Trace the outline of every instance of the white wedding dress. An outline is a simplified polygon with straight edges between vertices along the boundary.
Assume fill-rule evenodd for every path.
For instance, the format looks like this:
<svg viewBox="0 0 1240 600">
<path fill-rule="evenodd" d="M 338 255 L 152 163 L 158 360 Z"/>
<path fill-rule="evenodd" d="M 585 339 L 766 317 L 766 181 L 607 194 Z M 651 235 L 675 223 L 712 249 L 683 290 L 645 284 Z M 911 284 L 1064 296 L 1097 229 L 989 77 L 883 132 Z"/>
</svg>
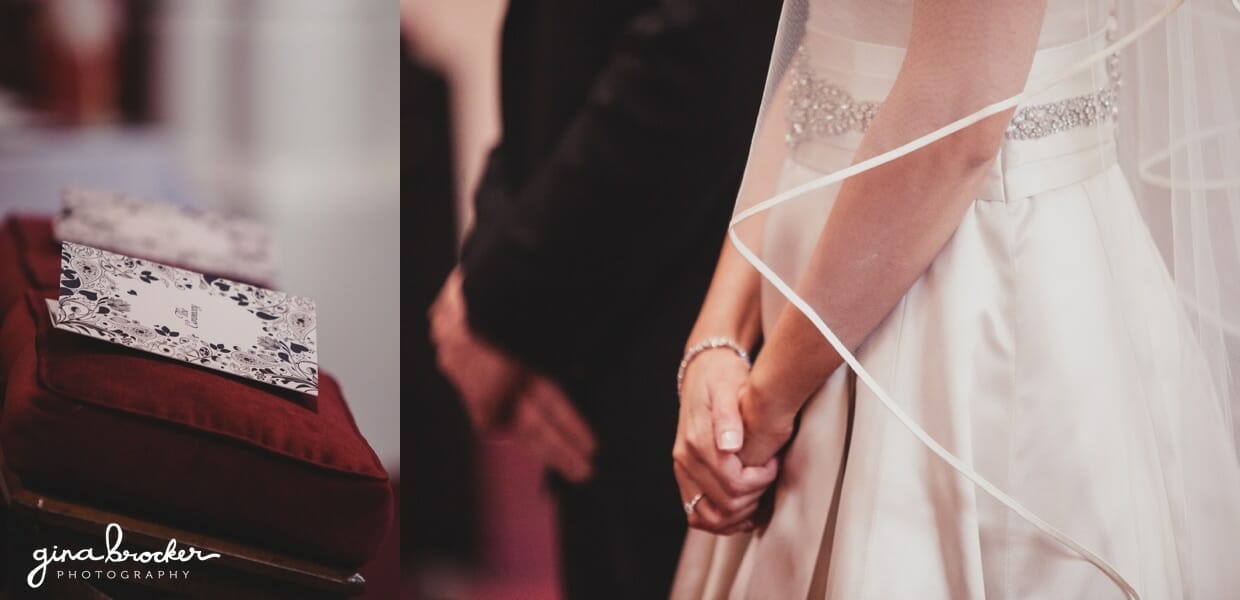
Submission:
<svg viewBox="0 0 1240 600">
<path fill-rule="evenodd" d="M 1116 161 L 1114 121 L 1093 108 L 1111 109 L 1113 73 L 1101 62 L 1095 70 L 1069 79 L 1022 106 L 984 187 L 945 249 L 856 353 L 861 362 L 902 408 L 948 451 L 1041 518 L 1104 559 L 1145 598 L 1240 599 L 1240 471 L 1207 377 L 1184 344 L 1180 303 L 1165 290 L 1169 276 Z M 693 529 L 686 540 L 673 598 L 919 598 L 1123 598 L 1120 587 L 1089 562 L 1045 535 L 930 453 L 845 366 L 834 373 L 803 410 L 798 432 L 786 452 L 770 522 L 752 534 L 718 537 Z M 881 101 L 892 85 L 911 26 L 911 2 L 812 0 L 793 76 L 820 92 L 828 83 L 859 101 Z M 1105 46 L 1106 4 L 1077 0 L 1050 1 L 1031 78 L 1062 68 Z M 771 211 L 764 225 L 761 259 L 777 272 L 802 272 L 830 210 L 835 186 Z M 839 133 L 810 135 L 818 115 L 792 110 L 788 132 L 794 147 L 783 167 L 781 190 L 848 166 L 862 134 L 858 126 Z M 785 300 L 767 285 L 763 297 L 763 327 L 771 327 Z M 1037 109 L 1058 103 L 1078 111 L 1076 120 L 1055 124 Z"/>
</svg>

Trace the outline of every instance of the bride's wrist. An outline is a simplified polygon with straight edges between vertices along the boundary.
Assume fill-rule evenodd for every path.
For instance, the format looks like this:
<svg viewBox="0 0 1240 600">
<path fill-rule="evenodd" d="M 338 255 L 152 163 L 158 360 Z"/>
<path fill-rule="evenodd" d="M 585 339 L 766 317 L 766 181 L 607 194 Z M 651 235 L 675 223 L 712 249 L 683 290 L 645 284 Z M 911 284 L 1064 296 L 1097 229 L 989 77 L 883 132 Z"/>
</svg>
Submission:
<svg viewBox="0 0 1240 600">
<path fill-rule="evenodd" d="M 747 389 L 742 407 L 742 414 L 746 415 L 746 421 L 760 424 L 762 428 L 773 430 L 791 430 L 802 403 L 797 401 L 788 394 L 780 391 L 778 386 L 772 385 L 773 381 L 765 376 L 765 370 L 760 368 L 760 363 L 754 367 L 746 384 Z"/>
<path fill-rule="evenodd" d="M 703 355 L 724 353 L 726 355 L 731 355 L 732 360 L 743 361 L 744 367 L 747 371 L 752 363 L 749 355 L 749 351 L 733 338 L 724 336 L 710 336 L 688 347 L 685 352 L 679 366 L 676 378 L 678 394 L 683 396 L 684 381 L 690 366 L 696 362 L 709 360 Z"/>
</svg>

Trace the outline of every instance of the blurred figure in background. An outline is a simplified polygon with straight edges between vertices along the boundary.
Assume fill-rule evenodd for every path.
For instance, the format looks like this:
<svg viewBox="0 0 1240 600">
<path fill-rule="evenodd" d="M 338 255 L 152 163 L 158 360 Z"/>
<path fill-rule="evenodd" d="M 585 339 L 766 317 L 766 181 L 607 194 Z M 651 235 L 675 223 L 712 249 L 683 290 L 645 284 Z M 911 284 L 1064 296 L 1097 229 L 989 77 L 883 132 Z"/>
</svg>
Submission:
<svg viewBox="0 0 1240 600">
<path fill-rule="evenodd" d="M 117 0 L 50 0 L 44 3 L 37 51 L 42 59 L 40 98 L 54 119 L 68 123 L 101 123 L 115 120 L 117 108 L 117 55 L 122 24 L 123 5 Z"/>
<path fill-rule="evenodd" d="M 153 117 L 151 109 L 152 21 L 157 4 L 154 0 L 49 0 L 42 2 L 3 0 L 0 4 L 0 39 L 4 39 L 6 47 L 0 54 L 0 86 L 14 90 L 27 107 L 36 110 L 43 122 L 65 125 L 86 125 L 122 122 L 131 124 L 149 122 Z"/>
<path fill-rule="evenodd" d="M 448 279 L 431 313 L 439 365 L 457 388 L 479 430 L 510 429 L 547 467 L 558 501 L 565 594 L 572 598 L 647 598 L 667 596 L 685 529 L 680 499 L 668 464 L 677 413 L 675 371 L 699 303 L 703 300 L 739 184 L 780 9 L 779 2 L 734 3 L 705 0 L 642 0 L 596 5 L 563 0 L 513 0 L 505 19 L 502 53 L 502 141 L 491 154 L 476 196 L 476 222 L 464 248 L 460 267 Z"/>
</svg>

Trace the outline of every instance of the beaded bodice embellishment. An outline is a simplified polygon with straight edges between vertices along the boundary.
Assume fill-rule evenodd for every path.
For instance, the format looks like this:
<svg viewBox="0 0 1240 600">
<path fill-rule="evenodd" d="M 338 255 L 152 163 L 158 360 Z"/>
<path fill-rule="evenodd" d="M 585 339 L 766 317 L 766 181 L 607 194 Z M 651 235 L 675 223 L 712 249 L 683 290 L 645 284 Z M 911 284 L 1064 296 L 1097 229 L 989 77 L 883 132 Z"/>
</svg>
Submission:
<svg viewBox="0 0 1240 600">
<path fill-rule="evenodd" d="M 787 121 L 789 128 L 785 138 L 788 146 L 794 148 L 808 139 L 837 136 L 852 131 L 865 132 L 879 108 L 881 102 L 855 99 L 842 87 L 818 76 L 814 71 L 802 46 L 797 51 L 789 67 L 789 84 Z M 1005 137 L 1010 140 L 1027 140 L 1040 138 L 1078 127 L 1092 125 L 1116 117 L 1118 113 L 1118 96 L 1121 83 L 1118 54 L 1112 54 L 1106 59 L 1107 83 L 1097 91 L 1052 102 L 1021 107 L 1014 114 L 1005 132 Z M 1106 35 L 1109 42 L 1113 36 L 1113 22 Z"/>
<path fill-rule="evenodd" d="M 1106 58 L 1108 81 L 1099 91 L 1054 102 L 1029 106 L 1017 109 L 1005 132 L 1006 139 L 1017 140 L 1036 139 L 1077 127 L 1092 125 L 1118 116 L 1118 98 L 1121 82 L 1119 71 L 1119 55 L 1113 54 Z"/>
<path fill-rule="evenodd" d="M 813 69 L 804 46 L 798 48 L 789 68 L 788 111 L 786 117 L 789 127 L 786 139 L 789 146 L 794 148 L 808 138 L 837 136 L 850 131 L 864 132 L 880 106 L 880 102 L 855 100 L 844 88 L 817 76 Z"/>
</svg>

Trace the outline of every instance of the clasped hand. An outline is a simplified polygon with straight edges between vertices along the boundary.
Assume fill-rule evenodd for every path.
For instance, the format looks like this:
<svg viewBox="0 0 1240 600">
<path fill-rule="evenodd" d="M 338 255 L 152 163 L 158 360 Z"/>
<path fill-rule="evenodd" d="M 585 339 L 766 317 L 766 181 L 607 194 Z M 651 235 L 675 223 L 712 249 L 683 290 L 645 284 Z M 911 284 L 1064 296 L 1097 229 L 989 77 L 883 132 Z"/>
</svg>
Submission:
<svg viewBox="0 0 1240 600">
<path fill-rule="evenodd" d="M 745 361 L 725 349 L 705 351 L 688 366 L 683 383 L 680 414 L 673 454 L 674 470 L 686 508 L 689 526 L 723 536 L 752 530 L 755 526 L 754 517 L 763 494 L 775 480 L 778 472 L 777 454 L 790 438 L 793 430 L 793 418 L 766 413 L 757 391 L 749 385 L 749 372 Z M 699 492 L 703 497 L 693 503 Z"/>
<path fill-rule="evenodd" d="M 561 388 L 549 378 L 526 368 L 516 359 L 479 336 L 470 329 L 463 294 L 461 290 L 462 274 L 454 269 L 430 310 L 431 337 L 436 349 L 437 366 L 456 389 L 476 430 L 481 433 L 504 432 L 513 434 L 518 443 L 544 467 L 573 482 L 584 482 L 592 477 L 592 459 L 596 449 L 595 435 Z"/>
</svg>

